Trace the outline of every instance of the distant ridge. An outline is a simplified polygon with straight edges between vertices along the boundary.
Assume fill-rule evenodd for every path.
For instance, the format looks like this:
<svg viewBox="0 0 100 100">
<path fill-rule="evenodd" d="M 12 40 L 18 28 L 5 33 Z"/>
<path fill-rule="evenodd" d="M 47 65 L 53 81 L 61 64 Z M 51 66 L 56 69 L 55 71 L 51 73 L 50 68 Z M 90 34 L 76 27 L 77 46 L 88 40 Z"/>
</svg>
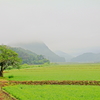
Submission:
<svg viewBox="0 0 100 100">
<path fill-rule="evenodd" d="M 48 59 L 52 62 L 65 62 L 65 58 L 61 57 L 57 55 L 53 52 L 42 42 L 33 42 L 29 43 L 20 43 L 16 44 L 18 43 L 12 45 L 12 46 L 24 48 L 24 49 L 29 50 L 39 55 L 43 55 L 44 57 Z"/>
<path fill-rule="evenodd" d="M 100 53 L 97 54 L 93 53 L 85 53 L 83 54 L 78 56 L 71 59 L 71 62 L 76 62 L 89 63 L 93 63 L 100 62 Z"/>
</svg>

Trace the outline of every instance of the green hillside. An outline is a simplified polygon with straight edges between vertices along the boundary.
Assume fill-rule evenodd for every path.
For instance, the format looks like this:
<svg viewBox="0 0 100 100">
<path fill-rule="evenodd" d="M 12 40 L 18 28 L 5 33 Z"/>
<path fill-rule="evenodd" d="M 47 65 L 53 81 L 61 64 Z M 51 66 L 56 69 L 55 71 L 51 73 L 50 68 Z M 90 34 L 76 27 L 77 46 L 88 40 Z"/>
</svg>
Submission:
<svg viewBox="0 0 100 100">
<path fill-rule="evenodd" d="M 16 48 L 18 47 L 14 48 L 16 47 L 11 47 L 11 49 L 18 53 L 19 56 L 22 60 L 23 65 L 24 63 L 27 64 L 40 64 L 49 63 L 51 62 L 42 56 L 44 55 L 38 55 L 28 50 L 26 50 L 22 48 Z"/>
</svg>

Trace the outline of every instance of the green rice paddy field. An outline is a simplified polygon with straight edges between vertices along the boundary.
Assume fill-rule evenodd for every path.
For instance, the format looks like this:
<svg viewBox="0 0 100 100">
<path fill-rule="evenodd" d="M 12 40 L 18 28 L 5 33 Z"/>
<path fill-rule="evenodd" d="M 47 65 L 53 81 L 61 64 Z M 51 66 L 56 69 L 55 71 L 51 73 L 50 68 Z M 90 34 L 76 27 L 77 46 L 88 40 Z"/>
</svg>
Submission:
<svg viewBox="0 0 100 100">
<path fill-rule="evenodd" d="M 4 75 L 5 77 L 12 76 L 14 77 L 9 79 L 10 80 L 25 81 L 33 81 L 48 80 L 100 80 L 100 64 L 70 64 L 68 65 L 53 65 L 45 67 L 36 67 L 24 69 L 10 70 L 5 72 Z"/>
<path fill-rule="evenodd" d="M 5 90 L 17 98 L 17 99 L 22 100 L 100 100 L 100 87 L 98 86 L 80 86 L 68 85 L 70 86 L 66 85 L 15 85 L 17 86 L 4 87 Z"/>
<path fill-rule="evenodd" d="M 10 70 L 5 71 L 4 76 L 10 80 L 25 81 L 33 81 L 50 80 L 95 80 L 99 81 L 100 79 L 100 65 L 99 63 L 97 64 L 76 64 L 58 65 L 53 65 L 42 67 L 36 67 L 24 69 L 16 70 Z M 10 86 L 4 87 L 4 88 L 7 92 L 11 94 L 20 100 L 100 100 L 100 86 L 92 86 L 76 85 L 16 85 L 14 86 Z M 8 78 L 9 76 L 13 76 L 12 78 Z"/>
</svg>

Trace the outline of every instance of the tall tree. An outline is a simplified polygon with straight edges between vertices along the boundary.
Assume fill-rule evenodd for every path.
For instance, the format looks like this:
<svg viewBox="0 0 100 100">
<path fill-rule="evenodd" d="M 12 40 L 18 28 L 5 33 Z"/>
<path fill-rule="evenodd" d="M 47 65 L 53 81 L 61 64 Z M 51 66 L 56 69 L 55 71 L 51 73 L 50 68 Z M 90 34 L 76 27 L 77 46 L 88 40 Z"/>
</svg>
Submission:
<svg viewBox="0 0 100 100">
<path fill-rule="evenodd" d="M 21 61 L 21 60 L 22 59 L 18 58 L 18 54 L 10 49 L 10 48 L 5 45 L 0 45 L 0 77 L 3 77 L 3 71 L 9 66 L 18 67 Z"/>
</svg>

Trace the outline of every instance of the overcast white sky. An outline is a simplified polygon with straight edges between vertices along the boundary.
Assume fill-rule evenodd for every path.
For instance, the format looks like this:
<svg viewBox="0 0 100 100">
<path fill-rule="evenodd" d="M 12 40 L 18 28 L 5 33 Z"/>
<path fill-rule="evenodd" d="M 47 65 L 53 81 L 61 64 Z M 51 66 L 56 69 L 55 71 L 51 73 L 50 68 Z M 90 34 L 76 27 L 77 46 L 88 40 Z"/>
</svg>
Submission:
<svg viewBox="0 0 100 100">
<path fill-rule="evenodd" d="M 100 0 L 0 0 L 0 44 L 7 44 L 12 42 L 29 41 L 39 40 L 44 42 L 51 50 L 56 51 L 54 50 L 59 50 L 63 51 L 67 53 L 81 52 L 84 49 L 86 49 L 94 47 L 100 47 Z M 92 51 L 91 48 L 90 51 Z"/>
</svg>

